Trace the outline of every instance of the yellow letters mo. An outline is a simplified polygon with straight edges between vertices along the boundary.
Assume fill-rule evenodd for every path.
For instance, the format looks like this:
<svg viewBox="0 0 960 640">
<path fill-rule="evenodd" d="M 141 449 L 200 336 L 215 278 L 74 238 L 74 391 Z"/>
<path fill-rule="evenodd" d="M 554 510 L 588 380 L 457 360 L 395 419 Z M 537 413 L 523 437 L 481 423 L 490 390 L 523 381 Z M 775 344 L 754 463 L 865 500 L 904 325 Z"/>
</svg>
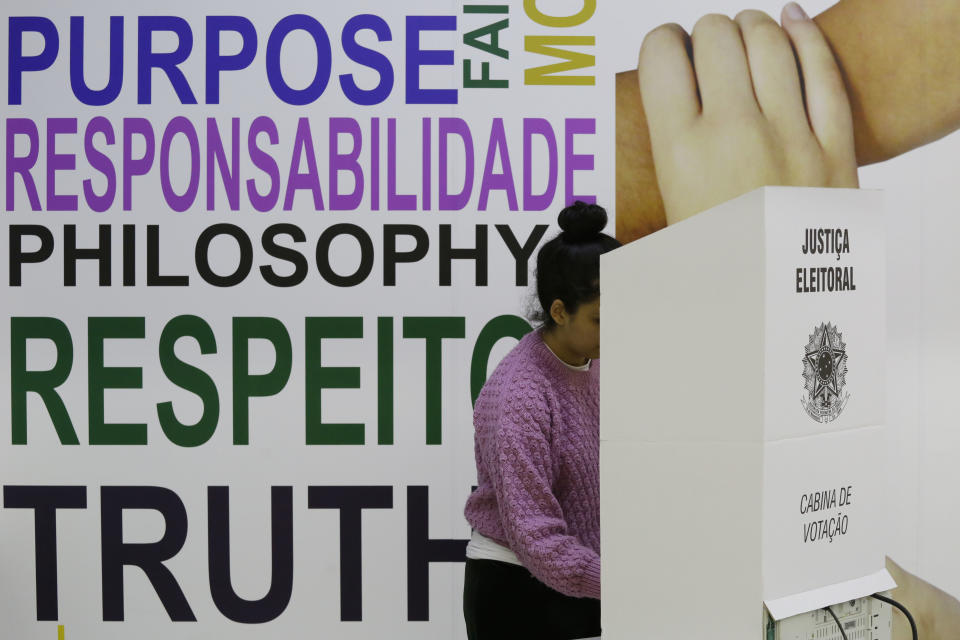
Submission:
<svg viewBox="0 0 960 640">
<path fill-rule="evenodd" d="M 524 9 L 527 15 L 534 21 L 542 26 L 551 27 L 570 27 L 582 24 L 591 18 L 596 9 L 596 0 L 584 0 L 581 10 L 575 14 L 567 16 L 558 16 L 548 15 L 540 11 L 537 7 L 537 0 L 524 0 Z"/>
</svg>

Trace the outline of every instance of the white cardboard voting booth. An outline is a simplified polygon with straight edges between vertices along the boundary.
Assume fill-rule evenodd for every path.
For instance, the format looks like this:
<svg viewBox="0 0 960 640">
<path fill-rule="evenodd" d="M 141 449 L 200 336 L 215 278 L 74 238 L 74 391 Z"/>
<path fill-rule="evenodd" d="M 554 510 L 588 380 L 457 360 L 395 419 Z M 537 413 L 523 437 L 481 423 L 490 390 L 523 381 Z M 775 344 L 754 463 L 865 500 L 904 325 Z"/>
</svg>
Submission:
<svg viewBox="0 0 960 640">
<path fill-rule="evenodd" d="M 601 438 L 602 624 L 604 638 L 732 638 L 760 638 L 764 605 L 776 620 L 894 587 L 884 567 L 885 492 L 884 447 L 884 244 L 880 193 L 860 190 L 764 187 L 604 255 L 601 260 L 602 323 Z"/>
</svg>

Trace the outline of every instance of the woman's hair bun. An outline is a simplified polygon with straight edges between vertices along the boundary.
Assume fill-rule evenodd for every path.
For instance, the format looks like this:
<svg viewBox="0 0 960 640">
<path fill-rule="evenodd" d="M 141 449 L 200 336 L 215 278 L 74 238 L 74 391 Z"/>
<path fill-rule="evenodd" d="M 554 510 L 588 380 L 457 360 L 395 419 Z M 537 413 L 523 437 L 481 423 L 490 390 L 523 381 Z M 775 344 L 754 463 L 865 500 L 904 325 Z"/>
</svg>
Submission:
<svg viewBox="0 0 960 640">
<path fill-rule="evenodd" d="M 558 218 L 559 225 L 563 231 L 563 239 L 568 242 L 576 243 L 593 240 L 606 226 L 608 218 L 606 210 L 599 205 L 586 203 L 578 200 L 561 211 Z"/>
</svg>

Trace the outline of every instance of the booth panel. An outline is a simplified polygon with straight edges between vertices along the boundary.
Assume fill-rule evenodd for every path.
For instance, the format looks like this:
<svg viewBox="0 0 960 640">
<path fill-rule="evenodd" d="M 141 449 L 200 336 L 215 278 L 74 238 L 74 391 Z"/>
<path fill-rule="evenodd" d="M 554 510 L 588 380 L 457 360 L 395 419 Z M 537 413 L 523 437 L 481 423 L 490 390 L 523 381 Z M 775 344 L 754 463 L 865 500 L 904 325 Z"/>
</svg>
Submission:
<svg viewBox="0 0 960 640">
<path fill-rule="evenodd" d="M 763 266 L 761 214 L 762 192 L 756 191 L 601 256 L 602 359 L 601 408 L 601 439 L 632 441 L 755 441 L 761 437 L 763 396 Z"/>
<path fill-rule="evenodd" d="M 886 268 L 883 235 L 882 201 L 880 192 L 860 190 L 766 187 L 765 192 L 766 301 L 765 312 L 764 439 L 768 441 L 826 433 L 884 423 L 885 321 L 885 290 Z"/>
<path fill-rule="evenodd" d="M 758 637 L 761 627 L 760 500 L 762 445 L 755 443 L 657 443 L 601 442 L 602 624 L 604 639 Z"/>
<path fill-rule="evenodd" d="M 884 569 L 884 551 L 887 547 L 886 526 L 885 428 L 874 426 L 764 444 L 763 464 L 763 547 L 764 600 L 775 599 L 870 575 Z M 841 600 L 867 595 L 858 593 L 845 595 Z"/>
</svg>

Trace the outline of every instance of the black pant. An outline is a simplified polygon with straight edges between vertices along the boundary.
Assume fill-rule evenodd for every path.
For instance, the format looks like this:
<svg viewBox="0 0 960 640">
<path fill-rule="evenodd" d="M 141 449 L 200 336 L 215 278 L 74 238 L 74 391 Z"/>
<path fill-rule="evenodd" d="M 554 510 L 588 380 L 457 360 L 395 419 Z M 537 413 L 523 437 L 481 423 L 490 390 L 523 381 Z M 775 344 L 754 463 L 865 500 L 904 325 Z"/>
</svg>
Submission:
<svg viewBox="0 0 960 640">
<path fill-rule="evenodd" d="M 567 640 L 600 636 L 600 601 L 596 599 L 570 597 L 553 590 L 532 576 L 528 570 L 521 566 L 493 560 L 480 560 L 466 559 L 464 586 L 464 616 L 469 640 L 509 640 L 513 638 L 528 640 Z"/>
</svg>

